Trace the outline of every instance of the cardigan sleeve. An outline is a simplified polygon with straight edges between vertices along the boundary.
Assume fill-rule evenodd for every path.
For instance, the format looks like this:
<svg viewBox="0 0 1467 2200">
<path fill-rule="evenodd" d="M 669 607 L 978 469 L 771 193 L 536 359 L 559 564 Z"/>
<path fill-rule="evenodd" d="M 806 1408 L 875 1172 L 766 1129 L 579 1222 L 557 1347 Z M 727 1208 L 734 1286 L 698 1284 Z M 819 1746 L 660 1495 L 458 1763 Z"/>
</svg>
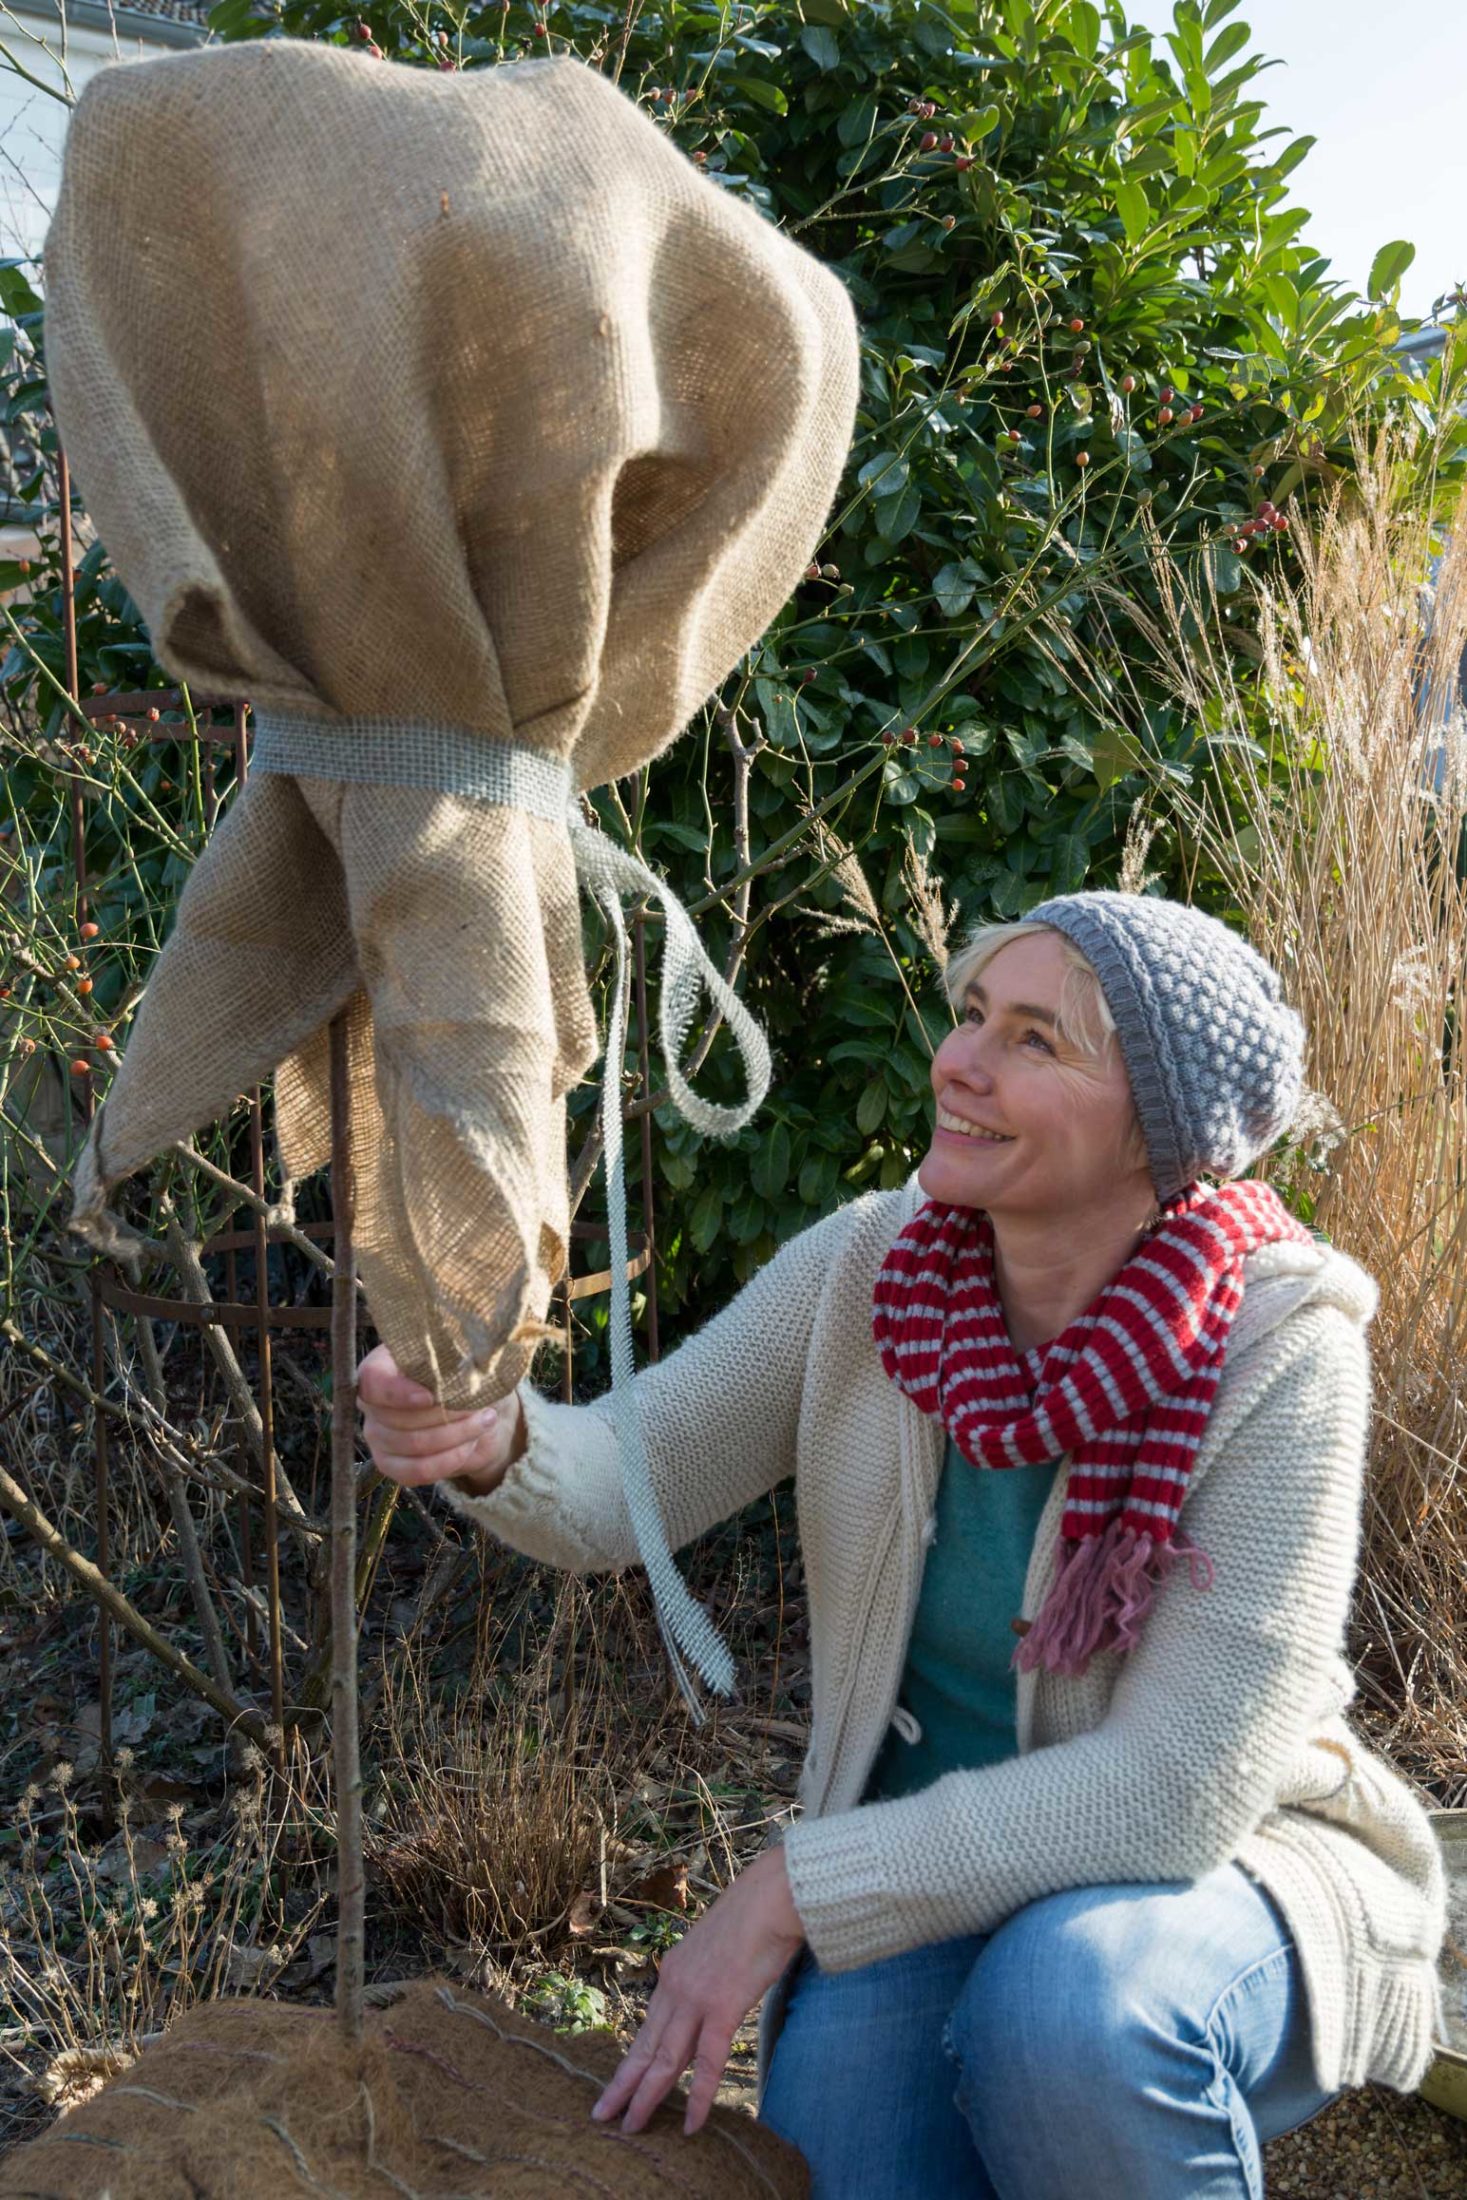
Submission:
<svg viewBox="0 0 1467 2200">
<path fill-rule="evenodd" d="M 1358 1556 L 1370 1401 L 1369 1353 L 1360 1326 L 1336 1306 L 1314 1301 L 1279 1324 L 1256 1395 L 1246 1397 L 1180 1514 L 1188 1533 L 1214 1561 L 1213 1586 L 1200 1592 L 1180 1562 L 1161 1588 L 1136 1649 L 1123 1655 L 1107 1713 L 1093 1730 L 989 1766 L 950 1773 L 913 1795 L 795 1822 L 783 1840 L 791 1888 L 813 1955 L 824 1970 L 841 1971 L 947 1937 L 990 1931 L 1026 1902 L 1069 1887 L 1101 1883 L 1193 1882 L 1226 1861 L 1276 1802 L 1282 1778 L 1327 1697 L 1345 1634 Z"/>
<path fill-rule="evenodd" d="M 865 1202 L 853 1200 L 785 1242 L 723 1310 L 661 1360 L 639 1369 L 631 1385 L 644 1433 L 654 1490 L 674 1551 L 793 1474 L 806 1360 L 820 1294 L 849 1240 L 854 1210 Z M 492 1493 L 477 1498 L 447 1482 L 437 1485 L 454 1511 L 529 1556 L 574 1571 L 617 1570 L 639 1562 L 636 1541 L 622 1490 L 618 1445 L 609 1396 L 584 1405 L 551 1400 L 524 1383 L 517 1388 L 526 1422 L 527 1449 Z"/>
</svg>

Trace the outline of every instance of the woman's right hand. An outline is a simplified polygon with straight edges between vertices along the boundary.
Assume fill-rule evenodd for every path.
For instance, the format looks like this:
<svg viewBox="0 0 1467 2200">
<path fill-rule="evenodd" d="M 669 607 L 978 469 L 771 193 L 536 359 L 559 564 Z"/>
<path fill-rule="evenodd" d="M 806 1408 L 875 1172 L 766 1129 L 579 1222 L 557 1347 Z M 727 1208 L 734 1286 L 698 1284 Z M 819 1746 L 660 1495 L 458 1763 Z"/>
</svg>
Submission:
<svg viewBox="0 0 1467 2200">
<path fill-rule="evenodd" d="M 469 1411 L 449 1411 L 436 1403 L 430 1391 L 403 1375 L 385 1343 L 366 1354 L 357 1370 L 357 1401 L 363 1413 L 363 1434 L 377 1471 L 402 1486 L 419 1486 L 455 1477 L 474 1495 L 486 1495 L 499 1485 L 510 1465 L 524 1453 L 526 1438 L 523 1412 L 517 1393 Z"/>
</svg>

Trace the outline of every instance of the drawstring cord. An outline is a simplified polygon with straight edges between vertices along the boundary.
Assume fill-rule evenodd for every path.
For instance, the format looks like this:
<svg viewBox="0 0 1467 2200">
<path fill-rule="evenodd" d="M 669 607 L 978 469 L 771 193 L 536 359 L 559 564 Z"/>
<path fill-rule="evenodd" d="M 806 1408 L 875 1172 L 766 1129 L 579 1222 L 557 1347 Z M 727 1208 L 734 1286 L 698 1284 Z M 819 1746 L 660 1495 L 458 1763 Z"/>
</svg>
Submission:
<svg viewBox="0 0 1467 2200">
<path fill-rule="evenodd" d="M 684 908 L 663 879 L 572 810 L 567 816 L 578 877 L 610 921 L 615 942 L 616 968 L 602 1080 L 602 1118 L 607 1178 L 611 1273 L 611 1397 L 626 1501 L 640 1556 L 649 1578 L 660 1629 L 677 1684 L 697 1725 L 705 1718 L 689 1680 L 688 1661 L 716 1694 L 733 1693 L 733 1657 L 702 1606 L 694 1600 L 674 1562 L 656 1497 L 634 1392 L 620 1078 L 626 1043 L 625 984 L 627 937 L 620 897 L 626 893 L 651 894 L 666 917 L 659 1018 L 664 1067 L 674 1106 L 703 1135 L 726 1137 L 743 1127 L 757 1111 L 768 1089 L 771 1067 L 767 1041 L 755 1021 L 708 957 Z M 682 1049 L 704 986 L 726 1017 L 744 1066 L 747 1091 L 745 1100 L 728 1108 L 703 1099 L 690 1088 L 679 1065 Z"/>
</svg>

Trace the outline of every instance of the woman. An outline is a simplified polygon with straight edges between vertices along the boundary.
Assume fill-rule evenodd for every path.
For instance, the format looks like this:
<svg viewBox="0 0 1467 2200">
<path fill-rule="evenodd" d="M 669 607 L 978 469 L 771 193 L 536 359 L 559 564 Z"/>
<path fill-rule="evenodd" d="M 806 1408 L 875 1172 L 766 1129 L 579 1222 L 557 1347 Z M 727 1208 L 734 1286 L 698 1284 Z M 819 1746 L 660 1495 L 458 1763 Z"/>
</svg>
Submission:
<svg viewBox="0 0 1467 2200">
<path fill-rule="evenodd" d="M 1023 924 L 981 928 L 945 973 L 961 1021 L 935 1054 L 933 1145 L 905 1188 L 858 1198 L 785 1244 L 720 1315 L 636 1380 L 649 1453 L 675 1549 L 793 1471 L 810 1607 L 814 1722 L 794 1826 L 745 1870 L 665 1958 L 643 2027 L 595 2110 L 637 2131 L 691 2063 L 687 2128 L 704 2120 L 739 2022 L 761 1998 L 761 2116 L 804 2151 L 821 2196 L 1000 2195 L 1002 2200 L 1237 2200 L 1263 2192 L 1259 2146 L 1367 2079 L 1412 2090 L 1432 2055 L 1446 1891 L 1429 1820 L 1402 1781 L 1361 1747 L 1342 1715 L 1354 1687 L 1342 1650 L 1359 1543 L 1375 1285 L 1354 1261 L 1315 1242 L 1263 1184 L 1230 1181 L 1289 1126 L 1301 1089 L 1302 1028 L 1270 967 L 1221 923 L 1161 898 L 1089 891 L 1043 902 Z M 531 1556 L 585 1570 L 634 1560 L 609 1416 L 520 1391 L 479 1428 L 448 1421 L 377 1352 L 360 1371 L 367 1440 L 384 1475 L 440 1485 L 454 1508 Z"/>
</svg>

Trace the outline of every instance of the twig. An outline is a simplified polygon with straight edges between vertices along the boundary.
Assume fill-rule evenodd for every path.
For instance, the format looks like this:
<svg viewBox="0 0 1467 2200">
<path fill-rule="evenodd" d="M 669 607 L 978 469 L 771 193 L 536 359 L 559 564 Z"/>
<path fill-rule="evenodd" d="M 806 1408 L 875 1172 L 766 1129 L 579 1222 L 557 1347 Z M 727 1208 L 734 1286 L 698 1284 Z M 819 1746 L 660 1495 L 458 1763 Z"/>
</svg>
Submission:
<svg viewBox="0 0 1467 2200">
<path fill-rule="evenodd" d="M 0 1504 L 47 1551 L 112 1618 L 232 1724 L 237 1725 L 264 1749 L 269 1747 L 265 1723 L 256 1711 L 241 1704 L 165 1639 L 89 1559 L 76 1551 L 9 1473 L 0 1464 Z"/>
</svg>

